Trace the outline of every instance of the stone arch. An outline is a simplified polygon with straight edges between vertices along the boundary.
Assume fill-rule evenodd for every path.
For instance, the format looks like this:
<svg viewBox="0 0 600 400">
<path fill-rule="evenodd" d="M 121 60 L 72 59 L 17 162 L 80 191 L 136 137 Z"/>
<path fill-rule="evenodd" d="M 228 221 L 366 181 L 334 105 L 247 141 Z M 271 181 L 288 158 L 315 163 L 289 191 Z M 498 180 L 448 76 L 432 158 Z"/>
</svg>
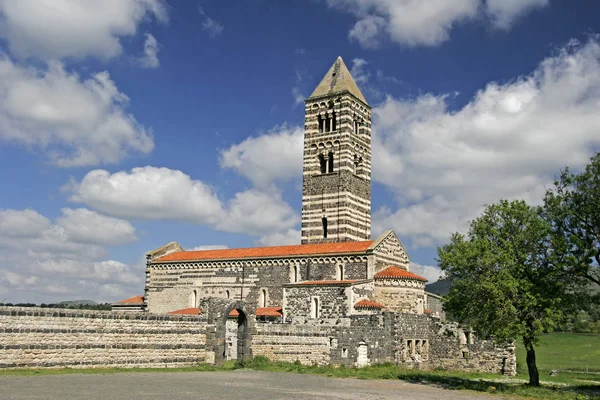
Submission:
<svg viewBox="0 0 600 400">
<path fill-rule="evenodd" d="M 226 325 L 229 315 L 233 310 L 237 310 L 239 314 L 238 318 L 237 341 L 237 359 L 245 361 L 252 359 L 252 338 L 255 331 L 255 306 L 240 300 L 235 301 L 219 298 L 206 298 L 201 301 L 200 307 L 201 312 L 206 319 L 208 325 L 214 326 L 214 329 L 208 330 L 206 340 L 207 362 L 211 361 L 216 365 L 222 365 L 225 358 L 226 348 Z"/>
</svg>

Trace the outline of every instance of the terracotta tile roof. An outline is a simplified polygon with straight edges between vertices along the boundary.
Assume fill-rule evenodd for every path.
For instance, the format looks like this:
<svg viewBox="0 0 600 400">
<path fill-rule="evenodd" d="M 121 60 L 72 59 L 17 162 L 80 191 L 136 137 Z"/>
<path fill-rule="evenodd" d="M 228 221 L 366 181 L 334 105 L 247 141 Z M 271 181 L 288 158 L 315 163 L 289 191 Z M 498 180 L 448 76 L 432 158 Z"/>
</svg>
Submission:
<svg viewBox="0 0 600 400">
<path fill-rule="evenodd" d="M 429 309 L 425 309 L 424 312 L 426 314 L 430 314 L 433 312 Z"/>
<path fill-rule="evenodd" d="M 198 308 L 185 308 L 187 309 L 182 309 L 169 312 L 168 313 L 168 314 L 175 315 L 198 315 L 200 311 L 200 309 Z"/>
<path fill-rule="evenodd" d="M 374 278 L 379 279 L 388 279 L 390 278 L 419 280 L 427 283 L 427 279 L 399 267 L 395 266 L 390 266 L 374 275 Z"/>
<path fill-rule="evenodd" d="M 130 298 L 116 302 L 115 304 L 142 304 L 144 301 L 144 296 L 136 296 L 131 298 Z"/>
<path fill-rule="evenodd" d="M 385 307 L 381 304 L 377 302 L 365 299 L 358 301 L 354 306 L 354 308 L 374 308 L 381 309 Z"/>
<path fill-rule="evenodd" d="M 354 241 L 352 242 L 322 243 L 314 244 L 262 247 L 230 249 L 208 250 L 174 252 L 159 258 L 153 262 L 183 261 L 187 261 L 217 259 L 235 259 L 252 258 L 275 257 L 321 254 L 365 252 L 371 245 L 374 241 Z"/>
<path fill-rule="evenodd" d="M 357 282 L 357 280 L 321 280 L 319 281 L 306 281 L 297 283 L 297 285 L 345 285 Z"/>
<path fill-rule="evenodd" d="M 280 317 L 283 315 L 282 311 L 282 307 L 258 307 L 260 308 L 256 308 L 256 316 Z M 240 316 L 238 310 L 234 309 L 229 314 L 229 316 L 234 317 Z"/>
</svg>

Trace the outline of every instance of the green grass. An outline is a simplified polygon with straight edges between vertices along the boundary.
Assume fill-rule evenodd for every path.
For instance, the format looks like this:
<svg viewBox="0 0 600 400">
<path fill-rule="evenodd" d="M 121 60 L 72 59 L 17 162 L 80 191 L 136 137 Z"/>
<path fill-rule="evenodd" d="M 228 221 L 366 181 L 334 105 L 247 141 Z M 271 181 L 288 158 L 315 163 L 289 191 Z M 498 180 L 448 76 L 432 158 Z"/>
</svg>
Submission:
<svg viewBox="0 0 600 400">
<path fill-rule="evenodd" d="M 600 399 L 600 376 L 589 374 L 563 374 L 559 377 L 553 378 L 538 388 L 528 386 L 522 381 L 529 380 L 527 376 L 520 375 L 512 379 L 493 374 L 471 373 L 444 370 L 426 371 L 406 369 L 393 365 L 379 365 L 357 369 L 326 366 L 307 366 L 296 363 L 273 362 L 263 357 L 257 357 L 249 362 L 236 364 L 236 368 L 246 368 L 274 372 L 290 372 L 316 374 L 341 378 L 376 379 L 397 379 L 417 383 L 438 385 L 449 389 L 460 390 L 468 390 L 501 395 L 505 397 L 556 400 L 562 399 L 575 400 Z"/>
<path fill-rule="evenodd" d="M 574 371 L 600 372 L 600 335 L 595 334 L 551 333 L 543 336 L 539 344 L 535 349 L 536 353 L 536 360 L 538 368 L 541 372 L 541 377 L 546 378 L 550 370 L 555 369 L 561 371 L 569 370 Z M 520 368 L 526 373 L 525 355 L 525 351 L 521 341 L 517 341 L 517 361 Z"/>
</svg>

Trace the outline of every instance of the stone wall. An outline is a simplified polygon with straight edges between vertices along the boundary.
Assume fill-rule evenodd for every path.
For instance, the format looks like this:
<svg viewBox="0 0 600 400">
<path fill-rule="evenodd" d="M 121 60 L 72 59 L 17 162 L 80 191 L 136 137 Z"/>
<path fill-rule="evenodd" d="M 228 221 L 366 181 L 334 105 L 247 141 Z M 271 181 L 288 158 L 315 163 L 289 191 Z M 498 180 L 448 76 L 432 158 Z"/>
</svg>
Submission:
<svg viewBox="0 0 600 400">
<path fill-rule="evenodd" d="M 377 302 L 384 304 L 388 310 L 400 313 L 404 313 L 423 314 L 425 305 L 424 283 L 420 281 L 405 279 L 399 279 L 376 279 L 375 283 L 374 298 Z"/>
<path fill-rule="evenodd" d="M 205 344 L 206 336 L 198 318 L 189 316 L 161 316 L 142 314 L 57 309 L 0 307 L 0 368 L 73 367 L 169 367 L 195 365 L 205 361 Z"/>
<path fill-rule="evenodd" d="M 330 331 L 317 326 L 301 326 L 286 324 L 257 323 L 252 346 L 254 356 L 264 356 L 274 361 L 292 362 L 299 361 L 304 364 L 309 365 L 314 364 L 325 365 L 330 362 Z"/>
</svg>

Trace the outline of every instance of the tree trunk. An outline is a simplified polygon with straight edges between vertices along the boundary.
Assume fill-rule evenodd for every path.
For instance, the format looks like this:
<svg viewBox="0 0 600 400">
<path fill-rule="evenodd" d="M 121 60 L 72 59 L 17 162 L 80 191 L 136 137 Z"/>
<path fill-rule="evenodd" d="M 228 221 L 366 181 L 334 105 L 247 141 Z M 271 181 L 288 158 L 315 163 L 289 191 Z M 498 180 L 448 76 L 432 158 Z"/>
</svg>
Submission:
<svg viewBox="0 0 600 400">
<path fill-rule="evenodd" d="M 528 369 L 529 375 L 529 386 L 540 386 L 539 375 L 536 363 L 535 352 L 532 338 L 527 337 L 523 337 L 524 344 L 526 351 L 526 361 Z"/>
</svg>

